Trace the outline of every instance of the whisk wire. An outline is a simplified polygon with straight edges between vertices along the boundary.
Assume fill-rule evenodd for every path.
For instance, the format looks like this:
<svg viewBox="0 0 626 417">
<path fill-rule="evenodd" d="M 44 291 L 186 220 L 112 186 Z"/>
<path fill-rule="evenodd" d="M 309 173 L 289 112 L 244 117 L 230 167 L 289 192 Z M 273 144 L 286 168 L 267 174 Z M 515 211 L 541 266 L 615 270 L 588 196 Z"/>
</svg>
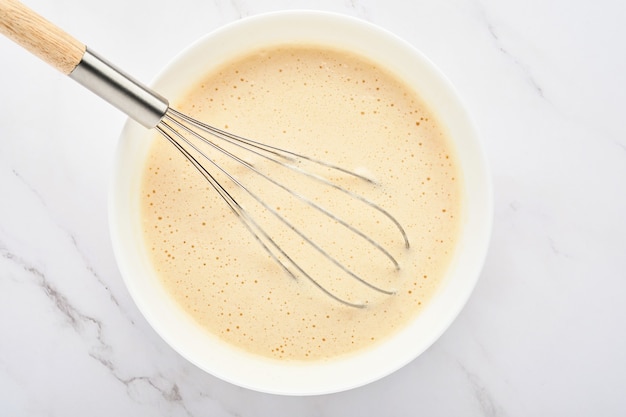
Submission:
<svg viewBox="0 0 626 417">
<path fill-rule="evenodd" d="M 275 159 L 258 151 L 266 152 L 284 159 L 283 150 L 231 134 L 200 122 L 174 110 L 170 109 L 157 127 L 158 131 L 176 147 L 207 180 L 229 206 L 264 249 L 288 274 L 295 278 L 296 276 L 274 251 L 276 251 L 313 284 L 330 297 L 348 306 L 363 308 L 365 304 L 352 302 L 338 296 L 327 289 L 316 280 L 285 252 L 281 246 L 272 238 L 201 163 L 180 143 L 182 142 L 224 174 L 227 178 L 252 197 L 276 218 L 332 263 L 358 282 L 378 292 L 389 295 L 394 294 L 394 291 L 381 288 L 362 278 L 313 241 L 236 178 L 226 169 L 213 160 L 184 134 L 179 129 L 206 144 L 279 187 L 304 203 L 322 213 L 364 239 L 388 258 L 397 270 L 400 266 L 393 256 L 381 245 L 346 221 L 305 197 L 282 184 L 260 171 L 252 164 L 205 137 L 189 126 L 193 126 L 211 135 L 262 157 L 315 179 L 349 194 L 353 193 L 321 177 Z M 404 231 L 397 221 L 385 211 L 374 203 L 364 198 L 358 198 L 362 201 L 391 218 L 405 236 Z M 288 156 L 287 160 L 293 160 L 302 156 L 292 152 L 284 151 Z M 332 168 L 333 164 L 323 163 L 321 165 Z M 358 174 L 352 174 L 355 176 L 370 181 Z M 302 157 L 310 161 L 315 162 L 312 158 Z M 343 172 L 352 173 L 344 169 L 338 169 Z M 408 238 L 404 242 L 408 246 Z M 250 145 L 252 149 L 244 145 Z"/>
<path fill-rule="evenodd" d="M 186 138 L 163 122 L 163 127 L 160 125 L 155 128 L 171 143 L 175 146 L 204 177 L 226 203 L 247 229 L 274 261 L 280 265 L 283 270 L 293 278 L 298 278 L 289 268 L 273 251 L 270 246 L 280 253 L 286 260 L 314 285 L 328 296 L 345 305 L 357 308 L 365 308 L 366 304 L 352 302 L 336 295 L 323 286 L 299 265 L 254 219 L 204 166 L 179 142 L 162 128 L 164 127 L 179 139 L 192 148 L 204 158 L 209 158 Z M 394 293 L 379 288 L 360 278 L 331 256 L 302 233 L 235 178 L 227 170 L 212 161 L 210 162 L 232 181 L 247 192 L 268 210 L 271 212 L 293 231 L 304 239 L 324 256 L 330 259 L 347 273 L 364 284 L 375 290 L 390 295 Z M 269 246 L 264 240 L 268 242 Z"/>
<path fill-rule="evenodd" d="M 333 188 L 363 203 L 382 214 L 393 223 L 401 234 L 406 248 L 410 248 L 410 243 L 405 230 L 397 219 L 381 206 L 359 194 L 353 192 L 321 176 L 269 156 L 270 155 L 293 162 L 300 160 L 306 161 L 340 172 L 344 173 L 370 183 L 375 184 L 374 180 L 358 173 L 328 162 L 281 148 L 273 146 L 231 133 L 194 119 L 187 115 L 170 108 L 166 114 L 166 118 L 207 144 L 214 144 L 208 138 L 197 133 L 178 120 L 179 119 L 192 125 L 216 138 L 221 139 L 229 143 L 288 169 L 317 181 L 325 185 Z M 231 157 L 248 166 L 253 165 L 231 153 Z M 363 238 L 370 240 L 370 243 L 384 251 L 382 247 L 365 235 L 361 234 Z M 281 184 L 273 180 L 274 185 L 287 189 Z M 331 213 L 326 211 L 326 215 L 335 216 Z M 271 181 L 268 177 L 256 171 L 267 179 Z M 397 268 L 397 262 L 391 260 Z"/>
<path fill-rule="evenodd" d="M 274 179 L 258 169 L 252 164 L 220 146 L 214 142 L 192 130 L 189 126 L 183 124 L 176 120 L 171 118 L 167 118 L 168 121 L 173 122 L 176 126 L 237 162 L 241 164 L 263 178 L 309 206 L 317 210 L 329 218 L 337 222 L 366 241 L 386 256 L 398 271 L 400 265 L 390 252 L 377 242 L 362 231 L 338 216 L 301 194 L 286 186 L 282 183 Z M 354 278 L 376 290 L 385 293 L 387 292 L 372 285 L 356 275 L 353 275 Z M 316 179 L 322 180 L 324 184 L 334 186 L 342 191 L 349 192 L 349 191 L 315 175 Z M 185 137 L 180 137 L 190 146 L 191 146 L 207 160 L 208 156 L 202 152 L 194 145 L 187 141 Z M 282 221 L 283 217 L 272 209 L 265 207 L 269 210 Z M 292 166 L 283 164 L 279 161 L 270 158 L 268 159 L 283 166 L 293 168 Z M 246 192 L 250 193 L 249 189 L 237 182 L 237 185 L 246 190 Z M 219 169 L 223 172 L 232 180 L 232 176 L 223 169 Z M 268 157 L 250 149 L 253 153 L 267 158 Z M 300 232 L 290 225 L 294 231 L 303 237 Z M 210 162 L 215 165 L 214 161 Z"/>
</svg>

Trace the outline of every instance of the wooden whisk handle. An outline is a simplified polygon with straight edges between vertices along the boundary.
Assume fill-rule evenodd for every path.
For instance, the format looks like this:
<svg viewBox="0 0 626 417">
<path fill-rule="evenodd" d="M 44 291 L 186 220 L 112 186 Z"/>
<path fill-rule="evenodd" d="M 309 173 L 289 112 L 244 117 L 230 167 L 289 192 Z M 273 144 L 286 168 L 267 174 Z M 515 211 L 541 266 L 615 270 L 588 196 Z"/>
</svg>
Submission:
<svg viewBox="0 0 626 417">
<path fill-rule="evenodd" d="M 0 0 L 0 32 L 41 58 L 49 64 L 70 77 L 124 112 L 132 118 L 146 127 L 153 128 L 160 122 L 170 107 L 166 99 L 134 79 L 91 51 L 83 44 L 16 0 Z"/>
<path fill-rule="evenodd" d="M 81 61 L 86 49 L 85 45 L 74 38 L 18 1 L 14 0 L 0 0 L 0 32 L 63 73 L 69 75 Z"/>
</svg>

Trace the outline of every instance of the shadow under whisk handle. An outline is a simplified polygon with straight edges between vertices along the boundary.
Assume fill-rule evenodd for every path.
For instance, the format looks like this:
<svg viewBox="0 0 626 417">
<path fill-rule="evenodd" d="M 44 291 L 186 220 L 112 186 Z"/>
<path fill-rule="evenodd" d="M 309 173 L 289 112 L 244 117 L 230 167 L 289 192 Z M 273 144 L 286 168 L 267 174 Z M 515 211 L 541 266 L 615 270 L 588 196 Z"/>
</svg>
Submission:
<svg viewBox="0 0 626 417">
<path fill-rule="evenodd" d="M 16 0 L 0 0 L 0 32 L 63 73 L 69 76 L 119 109 L 144 126 L 150 128 L 155 127 L 160 121 L 169 107 L 168 100 L 161 96 L 96 55 L 79 41 Z"/>
</svg>

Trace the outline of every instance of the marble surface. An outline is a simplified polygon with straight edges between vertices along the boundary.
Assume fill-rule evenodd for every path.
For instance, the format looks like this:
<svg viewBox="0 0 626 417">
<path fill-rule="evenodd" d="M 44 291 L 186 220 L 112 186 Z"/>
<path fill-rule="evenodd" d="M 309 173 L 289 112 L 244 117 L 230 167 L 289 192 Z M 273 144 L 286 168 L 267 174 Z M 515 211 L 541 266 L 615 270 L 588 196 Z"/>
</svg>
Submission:
<svg viewBox="0 0 626 417">
<path fill-rule="evenodd" d="M 478 287 L 457 320 L 432 347 L 406 367 L 375 383 L 340 394 L 300 398 L 261 394 L 230 385 L 200 371 L 167 346 L 146 323 L 127 293 L 113 258 L 107 223 L 107 195 L 117 138 L 126 117 L 6 40 L 0 38 L 0 416 L 398 416 L 419 415 L 442 416 L 626 416 L 626 102 L 626 3 L 619 0 L 578 1 L 452 0 L 447 2 L 392 0 L 266 0 L 162 1 L 26 0 L 25 2 L 140 79 L 149 81 L 179 50 L 208 31 L 242 17 L 273 10 L 303 8 L 334 11 L 363 18 L 397 33 L 423 51 L 448 75 L 471 110 L 486 147 L 495 186 L 495 221 L 491 247 Z"/>
</svg>

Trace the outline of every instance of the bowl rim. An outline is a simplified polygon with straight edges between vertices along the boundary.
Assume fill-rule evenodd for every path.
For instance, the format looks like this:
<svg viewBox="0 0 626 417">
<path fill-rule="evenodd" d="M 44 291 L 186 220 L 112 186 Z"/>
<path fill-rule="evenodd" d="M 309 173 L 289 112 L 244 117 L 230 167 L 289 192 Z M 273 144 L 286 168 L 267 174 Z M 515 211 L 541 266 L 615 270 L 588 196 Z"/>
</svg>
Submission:
<svg viewBox="0 0 626 417">
<path fill-rule="evenodd" d="M 214 337 L 201 337 L 198 332 L 207 333 L 192 323 L 186 323 L 182 331 L 179 320 L 185 316 L 172 300 L 163 299 L 158 289 L 148 287 L 150 282 L 141 274 L 154 273 L 141 257 L 145 255 L 136 235 L 139 226 L 133 223 L 128 205 L 133 199 L 132 190 L 139 180 L 128 176 L 129 155 L 141 154 L 146 145 L 138 145 L 137 136 L 146 137 L 148 132 L 132 120 L 127 121 L 120 135 L 109 192 L 109 222 L 112 245 L 119 269 L 131 297 L 152 328 L 175 350 L 189 361 L 210 374 L 236 385 L 262 392 L 287 395 L 317 395 L 343 391 L 367 384 L 391 374 L 419 356 L 439 338 L 463 309 L 477 282 L 487 253 L 492 228 L 493 194 L 486 155 L 474 124 L 454 87 L 441 71 L 415 47 L 387 30 L 355 17 L 329 12 L 306 10 L 290 10 L 254 15 L 225 25 L 203 36 L 182 51 L 161 70 L 151 85 L 164 96 L 176 93 L 176 83 L 167 81 L 176 73 L 178 78 L 192 76 L 186 66 L 210 45 L 214 54 L 229 55 L 227 39 L 242 44 L 241 34 L 266 27 L 277 32 L 251 43 L 270 44 L 272 36 L 279 38 L 290 30 L 302 34 L 324 23 L 325 37 L 351 36 L 369 40 L 357 52 L 372 57 L 372 48 L 394 48 L 395 53 L 403 53 L 402 64 L 389 68 L 405 78 L 408 70 L 399 67 L 412 65 L 411 70 L 433 79 L 440 94 L 431 98 L 437 102 L 434 107 L 454 115 L 458 129 L 465 130 L 460 139 L 452 138 L 472 155 L 466 167 L 459 151 L 465 178 L 469 172 L 473 195 L 465 197 L 471 202 L 460 246 L 471 253 L 455 258 L 453 269 L 463 267 L 462 280 L 447 279 L 439 291 L 451 299 L 446 306 L 430 303 L 411 324 L 376 347 L 325 362 L 289 363 L 252 355 L 225 344 Z M 210 343 L 211 353 L 203 353 L 189 334 L 198 336 L 203 344 Z M 428 332 L 427 340 L 416 340 L 415 329 Z M 348 43 L 359 49 L 359 40 L 351 39 Z M 162 310 L 171 310 L 172 316 L 164 315 Z M 446 117 L 434 110 L 445 124 Z M 244 51 L 232 52 L 231 58 Z M 398 349 L 403 344 L 409 344 L 408 348 Z M 429 106 L 434 104 L 426 98 Z"/>
</svg>

